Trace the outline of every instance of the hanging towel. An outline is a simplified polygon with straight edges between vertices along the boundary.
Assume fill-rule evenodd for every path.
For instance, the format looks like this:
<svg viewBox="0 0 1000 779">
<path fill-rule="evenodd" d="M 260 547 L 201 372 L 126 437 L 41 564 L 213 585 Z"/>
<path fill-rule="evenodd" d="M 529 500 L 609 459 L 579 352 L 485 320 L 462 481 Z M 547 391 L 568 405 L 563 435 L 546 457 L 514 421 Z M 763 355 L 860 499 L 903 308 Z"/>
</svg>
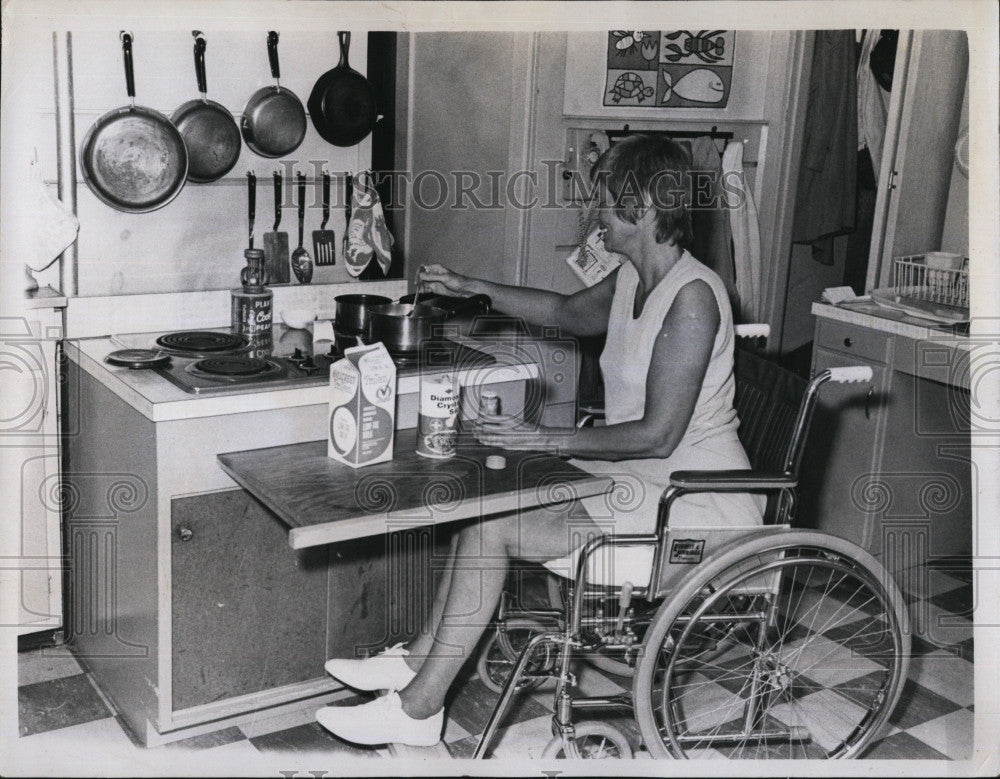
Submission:
<svg viewBox="0 0 1000 779">
<path fill-rule="evenodd" d="M 386 224 L 383 209 L 370 172 L 363 172 L 355 175 L 351 217 L 345 235 L 344 255 L 348 273 L 355 277 L 359 276 L 373 259 L 380 265 L 383 274 L 387 274 L 391 261 L 391 252 L 394 240 Z"/>
<path fill-rule="evenodd" d="M 694 256 L 718 275 L 726 286 L 734 311 L 738 308 L 729 217 L 724 206 L 722 186 L 722 164 L 719 151 L 712 138 L 706 135 L 694 138 L 689 143 L 691 154 L 691 167 L 694 174 L 691 213 L 693 239 L 690 251 Z"/>
<path fill-rule="evenodd" d="M 876 181 L 878 180 L 887 121 L 888 107 L 890 94 L 877 83 L 870 66 L 871 52 L 880 37 L 880 30 L 866 30 L 857 67 L 858 149 L 868 148 Z"/>
<path fill-rule="evenodd" d="M 21 204 L 25 218 L 24 244 L 22 256 L 28 268 L 37 272 L 45 270 L 65 250 L 76 240 L 80 223 L 68 207 L 54 196 L 42 181 L 38 161 L 31 161 L 29 176 L 29 197 Z"/>
<path fill-rule="evenodd" d="M 758 215 L 751 191 L 747 184 L 743 167 L 743 142 L 731 141 L 726 146 L 722 160 L 725 193 L 729 196 L 726 203 L 733 240 L 733 249 L 735 272 L 735 282 L 739 303 L 739 320 L 744 323 L 762 322 L 763 306 L 761 298 L 762 276 L 761 249 Z"/>
<path fill-rule="evenodd" d="M 798 243 L 815 243 L 824 238 L 853 231 L 855 223 L 855 197 L 857 158 L 857 120 L 855 38 L 853 30 L 819 30 L 816 34 L 806 113 L 803 148 L 799 171 L 792 240 Z"/>
</svg>

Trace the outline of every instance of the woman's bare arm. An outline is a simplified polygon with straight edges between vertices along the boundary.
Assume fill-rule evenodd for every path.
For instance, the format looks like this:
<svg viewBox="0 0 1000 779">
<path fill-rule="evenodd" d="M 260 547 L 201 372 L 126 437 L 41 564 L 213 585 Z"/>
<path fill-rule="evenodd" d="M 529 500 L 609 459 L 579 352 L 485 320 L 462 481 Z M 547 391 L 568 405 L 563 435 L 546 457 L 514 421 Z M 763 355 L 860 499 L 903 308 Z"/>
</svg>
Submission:
<svg viewBox="0 0 1000 779">
<path fill-rule="evenodd" d="M 684 286 L 678 293 L 664 320 L 653 351 L 647 376 L 644 415 L 640 420 L 579 430 L 544 429 L 537 432 L 518 432 L 485 426 L 479 436 L 480 442 L 512 449 L 540 449 L 578 456 L 614 460 L 668 457 L 680 442 L 690 422 L 708 365 L 720 320 L 717 303 L 710 287 L 702 281 L 694 281 Z"/>
<path fill-rule="evenodd" d="M 495 309 L 533 324 L 558 327 L 565 333 L 584 336 L 600 334 L 606 332 L 615 285 L 616 272 L 610 275 L 594 286 L 569 295 L 532 288 L 510 286 L 457 274 L 439 265 L 433 264 L 421 268 L 419 279 L 425 283 L 427 290 L 441 294 L 463 295 L 484 294 L 490 296 Z"/>
</svg>

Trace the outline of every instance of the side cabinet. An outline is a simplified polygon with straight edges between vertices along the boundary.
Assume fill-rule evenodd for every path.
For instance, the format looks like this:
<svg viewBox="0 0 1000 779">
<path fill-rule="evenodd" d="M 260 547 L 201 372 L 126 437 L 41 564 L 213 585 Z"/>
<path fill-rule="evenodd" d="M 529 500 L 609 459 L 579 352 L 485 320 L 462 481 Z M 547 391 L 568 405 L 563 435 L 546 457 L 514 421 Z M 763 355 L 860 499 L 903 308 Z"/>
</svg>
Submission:
<svg viewBox="0 0 1000 779">
<path fill-rule="evenodd" d="M 813 372 L 844 365 L 868 365 L 874 370 L 871 385 L 826 385 L 821 392 L 804 459 L 798 524 L 842 536 L 901 566 L 932 558 L 963 557 L 973 552 L 972 509 L 974 492 L 970 452 L 971 436 L 969 391 L 962 385 L 963 368 L 955 359 L 960 352 L 948 343 L 893 336 L 869 328 L 819 318 L 814 346 Z"/>
<path fill-rule="evenodd" d="M 890 347 L 887 336 L 821 320 L 818 326 L 813 355 L 813 375 L 827 368 L 866 364 L 873 369 L 873 378 L 870 384 L 826 384 L 821 390 L 803 459 L 801 488 L 797 524 L 822 530 L 847 539 L 876 554 L 880 551 L 880 533 L 867 491 L 879 469 L 890 388 L 891 373 L 886 363 Z"/>
</svg>

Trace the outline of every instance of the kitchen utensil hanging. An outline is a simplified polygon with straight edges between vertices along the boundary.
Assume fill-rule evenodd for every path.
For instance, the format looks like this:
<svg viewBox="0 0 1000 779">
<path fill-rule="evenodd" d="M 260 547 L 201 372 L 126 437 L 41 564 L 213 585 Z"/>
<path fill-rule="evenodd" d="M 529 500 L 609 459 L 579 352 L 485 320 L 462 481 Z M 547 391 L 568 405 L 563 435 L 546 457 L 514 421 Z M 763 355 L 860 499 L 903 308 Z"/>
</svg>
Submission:
<svg viewBox="0 0 1000 779">
<path fill-rule="evenodd" d="M 271 284 L 288 283 L 290 279 L 289 258 L 289 238 L 287 232 L 278 232 L 282 214 L 283 182 L 280 171 L 274 171 L 273 176 L 274 210 L 274 222 L 272 231 L 264 234 L 263 238 L 264 242 L 265 262 Z"/>
<path fill-rule="evenodd" d="M 279 85 L 280 69 L 278 57 L 278 32 L 269 30 L 267 38 L 267 48 L 271 74 L 275 84 L 258 89 L 251 97 L 242 113 L 241 124 L 242 136 L 249 149 L 258 155 L 270 158 L 280 157 L 291 153 L 302 143 L 306 130 L 305 110 L 299 98 L 290 90 Z"/>
<path fill-rule="evenodd" d="M 340 51 L 340 60 L 337 66 L 323 74 L 316 82 L 307 102 L 310 117 L 316 130 L 324 140 L 336 146 L 346 147 L 356 145 L 371 132 L 377 120 L 377 106 L 374 89 L 364 76 L 350 67 L 348 60 L 350 40 L 350 32 L 338 32 Z"/>
<path fill-rule="evenodd" d="M 231 113 L 222 104 L 208 99 L 205 61 L 206 41 L 204 35 L 196 30 L 191 33 L 194 37 L 194 58 L 197 83 L 200 97 L 186 102 L 175 111 L 171 119 L 181 134 L 188 151 L 189 161 L 187 179 L 196 183 L 205 183 L 219 180 L 237 164 L 242 144 L 240 132 Z"/>
<path fill-rule="evenodd" d="M 313 273 L 313 261 L 304 245 L 304 224 L 306 189 L 305 175 L 299 171 L 297 175 L 298 203 L 298 244 L 290 259 L 292 271 L 299 282 L 305 284 L 310 283 Z"/>
<path fill-rule="evenodd" d="M 254 230 L 256 203 L 256 176 L 254 171 L 248 171 L 247 175 L 248 189 L 248 248 L 254 248 Z"/>
<path fill-rule="evenodd" d="M 316 266 L 327 266 L 335 264 L 336 248 L 336 240 L 334 231 L 326 229 L 330 214 L 330 175 L 325 169 L 322 173 L 322 220 L 319 230 L 314 230 L 312 234 L 314 250 L 314 258 Z"/>
<path fill-rule="evenodd" d="M 155 110 L 135 104 L 135 89 L 132 52 L 133 35 L 123 31 L 120 35 L 129 105 L 104 113 L 87 132 L 81 148 L 81 169 L 85 183 L 102 202 L 119 211 L 138 213 L 153 211 L 169 203 L 183 188 L 188 170 L 188 152 L 180 133 L 166 116 Z"/>
</svg>

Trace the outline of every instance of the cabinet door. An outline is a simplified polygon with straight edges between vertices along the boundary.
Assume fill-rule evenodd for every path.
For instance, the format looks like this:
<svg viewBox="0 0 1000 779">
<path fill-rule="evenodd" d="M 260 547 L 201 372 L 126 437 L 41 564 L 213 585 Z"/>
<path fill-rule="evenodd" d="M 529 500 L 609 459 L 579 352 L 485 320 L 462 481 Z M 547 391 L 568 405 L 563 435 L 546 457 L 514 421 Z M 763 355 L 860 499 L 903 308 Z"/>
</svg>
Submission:
<svg viewBox="0 0 1000 779">
<path fill-rule="evenodd" d="M 287 527 L 243 489 L 174 499 L 172 503 L 172 607 L 173 707 L 174 711 L 323 676 L 323 664 L 326 658 L 327 546 L 296 551 L 288 548 Z"/>
<path fill-rule="evenodd" d="M 818 529 L 847 539 L 878 555 L 880 549 L 880 535 L 875 520 L 879 497 L 877 480 L 884 415 L 889 396 L 888 371 L 884 366 L 872 365 L 874 375 L 871 384 L 825 384 L 821 390 L 803 458 L 799 505 L 795 525 Z M 814 374 L 826 368 L 865 364 L 863 360 L 819 347 L 814 351 Z"/>
<path fill-rule="evenodd" d="M 970 444 L 969 392 L 965 389 L 897 372 L 893 376 L 892 404 L 889 410 L 881 470 L 889 501 L 881 512 L 883 525 L 896 531 L 901 554 L 933 558 L 964 556 L 972 552 L 972 515 L 973 495 Z"/>
</svg>

